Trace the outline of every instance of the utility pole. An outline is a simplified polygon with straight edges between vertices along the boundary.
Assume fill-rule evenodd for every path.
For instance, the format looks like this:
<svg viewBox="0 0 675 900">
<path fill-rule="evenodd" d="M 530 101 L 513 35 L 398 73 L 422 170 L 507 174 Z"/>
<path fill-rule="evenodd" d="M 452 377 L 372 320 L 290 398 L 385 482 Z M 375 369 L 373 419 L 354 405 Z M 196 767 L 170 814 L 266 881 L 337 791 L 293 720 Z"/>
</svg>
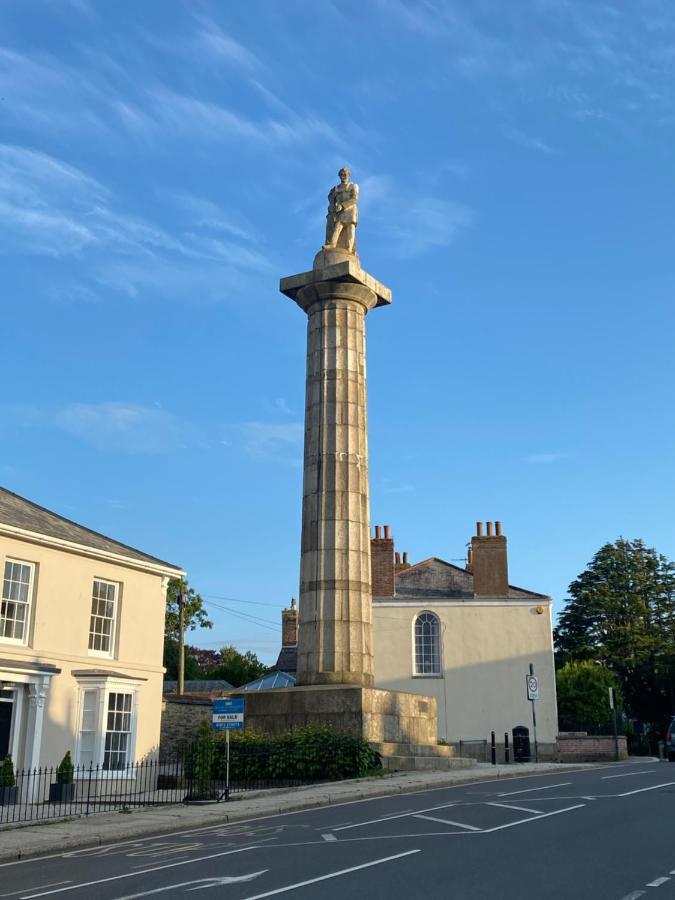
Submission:
<svg viewBox="0 0 675 900">
<path fill-rule="evenodd" d="M 179 631 L 178 650 L 177 696 L 182 696 L 184 693 L 184 678 L 185 658 L 184 635 L 184 603 L 185 599 L 182 586 L 178 594 L 178 608 L 179 612 L 178 627 Z"/>
</svg>

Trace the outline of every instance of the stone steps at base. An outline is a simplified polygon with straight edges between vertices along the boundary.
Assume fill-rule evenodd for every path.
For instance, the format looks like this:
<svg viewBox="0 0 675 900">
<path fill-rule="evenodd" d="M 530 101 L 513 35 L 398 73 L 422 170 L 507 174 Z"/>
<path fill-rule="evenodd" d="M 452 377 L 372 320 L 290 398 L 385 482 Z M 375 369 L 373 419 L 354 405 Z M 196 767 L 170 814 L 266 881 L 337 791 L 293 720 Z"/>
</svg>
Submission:
<svg viewBox="0 0 675 900">
<path fill-rule="evenodd" d="M 477 766 L 476 760 L 461 757 L 413 756 L 391 756 L 381 756 L 383 770 L 391 771 L 447 771 L 455 769 L 468 769 Z"/>
<path fill-rule="evenodd" d="M 371 747 L 377 751 L 382 757 L 389 756 L 424 756 L 449 758 L 455 756 L 456 752 L 455 748 L 449 745 L 431 744 L 417 744 L 385 742 L 371 742 Z"/>
</svg>

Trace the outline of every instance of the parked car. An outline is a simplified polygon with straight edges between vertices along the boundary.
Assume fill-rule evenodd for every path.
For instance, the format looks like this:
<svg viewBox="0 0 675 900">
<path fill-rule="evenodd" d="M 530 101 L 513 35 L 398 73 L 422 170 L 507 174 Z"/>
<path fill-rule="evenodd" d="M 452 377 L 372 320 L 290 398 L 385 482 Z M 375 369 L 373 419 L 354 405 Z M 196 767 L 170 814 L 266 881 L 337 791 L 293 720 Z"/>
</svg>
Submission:
<svg viewBox="0 0 675 900">
<path fill-rule="evenodd" d="M 665 751 L 666 758 L 671 762 L 675 762 L 675 715 L 671 720 L 666 734 Z"/>
</svg>

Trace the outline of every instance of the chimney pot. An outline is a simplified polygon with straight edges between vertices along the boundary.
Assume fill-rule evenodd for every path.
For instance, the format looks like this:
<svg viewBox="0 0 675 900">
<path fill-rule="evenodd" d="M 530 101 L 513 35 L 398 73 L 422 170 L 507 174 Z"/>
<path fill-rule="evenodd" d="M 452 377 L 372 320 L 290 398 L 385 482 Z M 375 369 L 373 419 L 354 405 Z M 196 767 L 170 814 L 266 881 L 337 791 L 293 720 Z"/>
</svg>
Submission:
<svg viewBox="0 0 675 900">
<path fill-rule="evenodd" d="M 395 561 L 396 565 L 400 565 L 401 563 L 401 556 L 400 552 L 395 552 Z"/>
<path fill-rule="evenodd" d="M 494 524 L 490 521 L 486 521 L 486 536 L 492 536 L 492 524 Z"/>
<path fill-rule="evenodd" d="M 380 539 L 381 537 L 381 526 L 379 525 L 375 525 L 375 539 Z"/>
<path fill-rule="evenodd" d="M 403 554 L 402 561 L 404 565 L 408 565 L 408 554 L 407 552 L 403 552 Z"/>
<path fill-rule="evenodd" d="M 483 523 L 479 521 L 479 522 L 476 523 L 476 535 L 480 537 L 483 533 Z"/>
<path fill-rule="evenodd" d="M 384 525 L 384 539 L 386 540 L 390 540 L 391 538 L 391 530 L 389 525 Z"/>
<path fill-rule="evenodd" d="M 502 523 L 499 521 L 495 521 L 495 533 L 498 537 L 502 535 Z"/>
</svg>

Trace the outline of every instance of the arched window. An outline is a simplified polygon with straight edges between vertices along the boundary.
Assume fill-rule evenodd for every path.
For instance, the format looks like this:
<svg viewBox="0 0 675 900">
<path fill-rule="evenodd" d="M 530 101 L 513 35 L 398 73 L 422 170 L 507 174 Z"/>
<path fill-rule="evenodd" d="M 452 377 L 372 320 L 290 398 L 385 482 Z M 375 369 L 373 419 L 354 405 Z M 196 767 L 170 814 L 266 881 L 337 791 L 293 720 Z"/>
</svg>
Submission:
<svg viewBox="0 0 675 900">
<path fill-rule="evenodd" d="M 414 675 L 441 675 L 440 644 L 440 623 L 438 617 L 430 612 L 424 612 L 416 617 L 414 628 L 414 648 L 415 652 Z"/>
</svg>

